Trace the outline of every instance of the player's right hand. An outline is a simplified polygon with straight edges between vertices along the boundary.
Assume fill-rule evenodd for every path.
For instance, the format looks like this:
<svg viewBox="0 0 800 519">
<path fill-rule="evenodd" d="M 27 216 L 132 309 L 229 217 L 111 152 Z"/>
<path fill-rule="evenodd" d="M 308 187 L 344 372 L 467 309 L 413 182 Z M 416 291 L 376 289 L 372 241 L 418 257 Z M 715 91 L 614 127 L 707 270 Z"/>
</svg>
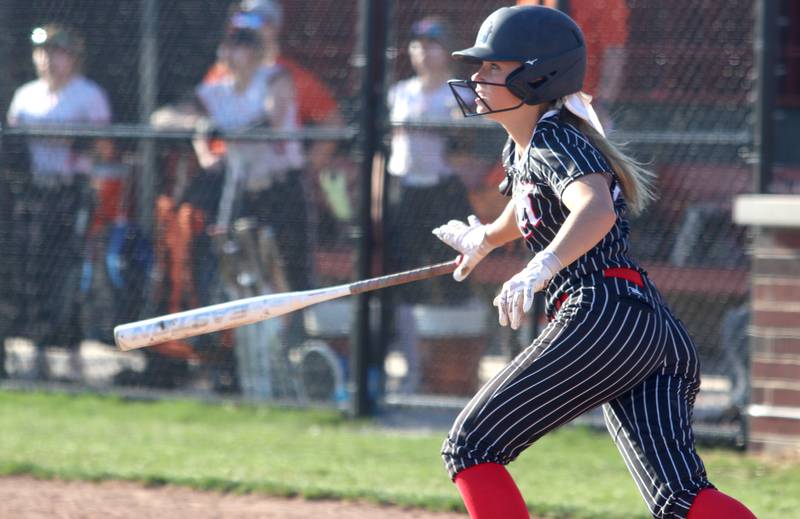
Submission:
<svg viewBox="0 0 800 519">
<path fill-rule="evenodd" d="M 458 220 L 451 220 L 446 224 L 436 228 L 431 232 L 439 239 L 462 254 L 462 258 L 458 268 L 454 271 L 453 276 L 456 281 L 462 281 L 470 274 L 473 269 L 493 248 L 486 239 L 486 229 L 476 216 L 470 215 L 465 223 Z"/>
<path fill-rule="evenodd" d="M 545 250 L 538 253 L 528 264 L 524 269 L 515 275 L 504 284 L 498 296 L 494 300 L 492 304 L 498 308 L 500 326 L 506 326 L 510 324 L 512 329 L 516 330 L 520 327 L 524 313 L 528 312 L 532 307 L 535 293 L 544 289 L 552 278 L 564 267 L 561 261 L 554 252 Z"/>
</svg>

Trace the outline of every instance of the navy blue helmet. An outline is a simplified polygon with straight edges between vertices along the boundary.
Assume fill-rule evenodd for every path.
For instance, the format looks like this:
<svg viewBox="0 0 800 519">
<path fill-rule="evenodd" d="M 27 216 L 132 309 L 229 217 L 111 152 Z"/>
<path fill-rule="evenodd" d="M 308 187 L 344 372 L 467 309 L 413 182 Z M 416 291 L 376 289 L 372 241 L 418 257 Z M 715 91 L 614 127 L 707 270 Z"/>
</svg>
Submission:
<svg viewBox="0 0 800 519">
<path fill-rule="evenodd" d="M 452 53 L 453 57 L 462 61 L 479 65 L 485 61 L 519 61 L 522 65 L 509 74 L 504 85 L 522 101 L 517 106 L 500 110 L 493 110 L 484 103 L 489 110 L 477 115 L 470 107 L 478 97 L 474 86 L 479 83 L 490 84 L 468 80 L 450 80 L 450 86 L 465 116 L 480 115 L 515 109 L 525 104 L 532 105 L 553 101 L 581 90 L 585 75 L 587 56 L 585 41 L 581 29 L 569 16 L 558 10 L 540 6 L 516 6 L 501 8 L 492 13 L 481 25 L 474 46 Z"/>
</svg>

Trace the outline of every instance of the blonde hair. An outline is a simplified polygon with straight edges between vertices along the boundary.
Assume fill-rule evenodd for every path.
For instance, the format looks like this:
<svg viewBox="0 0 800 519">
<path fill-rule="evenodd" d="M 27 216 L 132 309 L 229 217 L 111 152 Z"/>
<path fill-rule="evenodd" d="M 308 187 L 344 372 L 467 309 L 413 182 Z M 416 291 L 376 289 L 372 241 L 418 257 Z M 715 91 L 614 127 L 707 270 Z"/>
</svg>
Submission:
<svg viewBox="0 0 800 519">
<path fill-rule="evenodd" d="M 560 110 L 560 117 L 583 133 L 591 143 L 595 147 L 602 153 L 618 178 L 628 206 L 632 214 L 636 215 L 641 213 L 647 206 L 651 202 L 657 198 L 655 187 L 656 174 L 645 167 L 645 165 L 625 153 L 623 144 L 616 143 L 603 136 L 586 121 L 569 112 L 565 107 Z"/>
</svg>

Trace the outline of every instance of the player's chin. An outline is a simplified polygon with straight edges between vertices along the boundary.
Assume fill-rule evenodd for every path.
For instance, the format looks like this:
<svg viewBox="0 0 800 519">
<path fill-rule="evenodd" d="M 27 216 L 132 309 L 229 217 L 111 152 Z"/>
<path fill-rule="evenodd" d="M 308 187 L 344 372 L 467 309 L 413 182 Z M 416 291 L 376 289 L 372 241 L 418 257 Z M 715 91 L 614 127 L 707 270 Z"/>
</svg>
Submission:
<svg viewBox="0 0 800 519">
<path fill-rule="evenodd" d="M 502 114 L 491 110 L 487 108 L 479 109 L 478 108 L 477 113 L 481 115 L 487 119 L 495 122 L 499 122 L 502 117 Z"/>
</svg>

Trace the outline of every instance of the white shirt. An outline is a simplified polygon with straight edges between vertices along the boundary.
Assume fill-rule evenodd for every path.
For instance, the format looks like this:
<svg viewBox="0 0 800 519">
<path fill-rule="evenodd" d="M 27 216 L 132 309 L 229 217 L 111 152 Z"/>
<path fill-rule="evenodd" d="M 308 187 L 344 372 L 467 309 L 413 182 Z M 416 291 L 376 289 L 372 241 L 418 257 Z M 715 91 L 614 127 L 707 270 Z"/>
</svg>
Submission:
<svg viewBox="0 0 800 519">
<path fill-rule="evenodd" d="M 271 82 L 275 75 L 284 70 L 279 66 L 262 66 L 255 73 L 246 89 L 240 93 L 235 90 L 233 77 L 226 77 L 218 82 L 210 84 L 202 84 L 197 89 L 197 94 L 215 125 L 224 131 L 241 130 L 261 124 L 268 118 L 265 112 L 265 100 L 269 98 Z M 261 141 L 231 140 L 226 143 L 226 163 L 229 172 L 249 190 L 257 190 L 268 186 L 277 174 L 303 167 L 302 144 L 298 141 L 285 141 L 279 142 Z M 281 121 L 269 120 L 270 128 L 282 130 L 295 130 L 299 126 L 296 102 L 287 109 L 285 118 Z"/>
<path fill-rule="evenodd" d="M 453 174 L 446 157 L 446 140 L 442 135 L 442 130 L 431 130 L 404 128 L 396 128 L 393 132 L 391 142 L 391 153 L 388 165 L 389 174 L 403 177 L 403 184 L 427 186 L 437 183 L 441 178 Z M 423 91 L 421 80 L 417 76 L 399 82 L 391 88 L 389 93 L 390 121 L 395 122 L 440 122 L 452 120 L 459 114 L 457 106 L 449 87 L 446 83 L 433 91 Z"/>
<path fill-rule="evenodd" d="M 38 79 L 25 84 L 16 90 L 8 111 L 7 118 L 10 126 L 22 126 L 84 124 L 109 124 L 111 117 L 111 110 L 105 93 L 101 87 L 83 76 L 78 75 L 58 91 L 52 92 L 44 80 Z M 78 172 L 88 172 L 91 166 L 88 156 L 78 154 L 72 151 L 72 140 L 63 138 L 30 138 L 28 142 L 31 158 L 33 176 L 70 176 Z"/>
</svg>

